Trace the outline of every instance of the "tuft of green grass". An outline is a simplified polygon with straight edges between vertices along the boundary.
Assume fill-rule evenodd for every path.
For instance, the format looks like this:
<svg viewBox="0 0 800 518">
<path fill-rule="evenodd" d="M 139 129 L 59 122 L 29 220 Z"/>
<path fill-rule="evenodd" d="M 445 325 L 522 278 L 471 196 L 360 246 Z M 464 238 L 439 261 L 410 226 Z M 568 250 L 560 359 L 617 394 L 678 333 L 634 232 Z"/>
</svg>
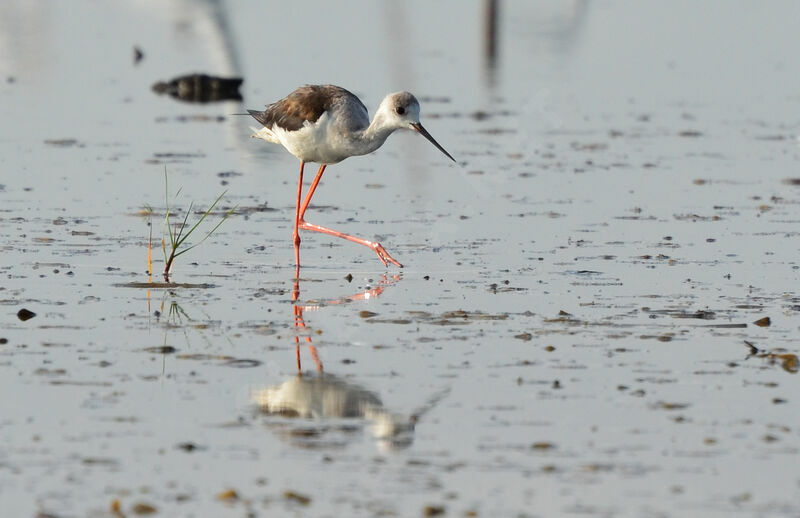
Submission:
<svg viewBox="0 0 800 518">
<path fill-rule="evenodd" d="M 193 225 L 189 226 L 189 217 L 195 204 L 191 201 L 182 221 L 178 225 L 172 226 L 171 219 L 173 212 L 169 198 L 168 175 L 165 167 L 165 196 L 166 210 L 164 222 L 169 240 L 169 251 L 165 240 L 162 236 L 162 248 L 165 260 L 164 278 L 167 283 L 171 274 L 175 259 L 200 245 L 218 229 L 234 212 L 236 207 L 231 208 L 225 213 L 220 221 L 198 241 L 190 245 L 186 245 L 187 240 L 199 227 L 219 203 L 228 190 L 223 191 Z M 179 188 L 175 195 L 175 201 L 183 189 Z"/>
</svg>

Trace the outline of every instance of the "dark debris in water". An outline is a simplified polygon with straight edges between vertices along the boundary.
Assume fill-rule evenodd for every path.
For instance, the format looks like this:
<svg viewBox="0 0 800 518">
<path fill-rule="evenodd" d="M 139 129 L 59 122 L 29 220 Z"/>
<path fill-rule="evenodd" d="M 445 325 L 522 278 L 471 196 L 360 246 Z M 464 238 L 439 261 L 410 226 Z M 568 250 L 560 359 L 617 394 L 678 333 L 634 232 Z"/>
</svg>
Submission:
<svg viewBox="0 0 800 518">
<path fill-rule="evenodd" d="M 132 505 L 131 512 L 135 515 L 149 515 L 156 514 L 158 511 L 156 507 L 148 503 L 143 502 L 139 502 Z"/>
<path fill-rule="evenodd" d="M 252 214 L 274 212 L 280 210 L 275 208 L 269 207 L 265 201 L 263 204 L 247 206 L 242 206 L 240 205 L 236 207 L 235 214 L 242 215 L 247 215 Z"/>
<path fill-rule="evenodd" d="M 175 448 L 184 451 L 188 453 L 191 453 L 195 451 L 207 449 L 199 445 L 190 441 L 186 442 L 178 443 Z"/>
<path fill-rule="evenodd" d="M 225 362 L 224 365 L 229 367 L 238 368 L 251 368 L 260 366 L 262 363 L 261 361 L 253 359 L 232 359 Z"/>
<path fill-rule="evenodd" d="M 494 294 L 501 293 L 519 292 L 523 292 L 528 290 L 528 288 L 519 287 L 515 287 L 506 285 L 502 286 L 497 283 L 493 283 L 488 286 L 488 291 Z M 508 284 L 507 280 L 504 284 Z"/>
<path fill-rule="evenodd" d="M 155 346 L 153 347 L 147 347 L 143 349 L 145 352 L 157 354 L 172 354 L 177 352 L 177 348 L 170 346 Z"/>
<path fill-rule="evenodd" d="M 242 97 L 239 88 L 243 82 L 243 78 L 226 78 L 202 74 L 191 74 L 177 77 L 169 81 L 156 82 L 152 87 L 153 91 L 160 94 L 166 94 L 177 100 L 192 103 L 206 103 L 230 100 L 241 101 Z"/>
<path fill-rule="evenodd" d="M 114 284 L 115 287 L 154 289 L 171 289 L 176 288 L 199 289 L 207 289 L 216 288 L 216 285 L 207 283 L 186 283 L 164 282 L 131 282 L 127 283 L 122 283 Z"/>
<path fill-rule="evenodd" d="M 177 359 L 185 360 L 208 361 L 217 361 L 224 366 L 236 368 L 251 368 L 259 366 L 263 363 L 259 360 L 251 359 L 236 358 L 231 356 L 223 355 L 217 355 L 198 353 L 186 354 L 180 354 L 176 355 Z"/>
<path fill-rule="evenodd" d="M 408 318 L 402 318 L 382 319 L 374 318 L 377 314 L 367 311 L 361 311 L 360 314 L 368 323 L 386 323 L 406 325 L 416 322 L 442 326 L 467 325 L 475 322 L 505 320 L 510 316 L 506 313 L 492 314 L 478 311 L 472 312 L 461 310 L 447 311 L 440 314 L 436 314 L 424 311 L 407 311 Z"/>
<path fill-rule="evenodd" d="M 50 146 L 57 147 L 65 148 L 72 147 L 85 147 L 85 145 L 81 143 L 76 139 L 72 138 L 63 138 L 61 139 L 49 139 L 44 141 L 45 144 Z"/>
<path fill-rule="evenodd" d="M 674 218 L 679 221 L 689 221 L 693 222 L 704 221 L 719 221 L 724 219 L 717 215 L 704 216 L 692 213 L 688 214 L 675 214 Z"/>
<path fill-rule="evenodd" d="M 445 515 L 446 510 L 444 506 L 436 505 L 426 505 L 423 509 L 422 516 L 428 517 L 441 516 Z"/>
<path fill-rule="evenodd" d="M 687 403 L 680 403 L 659 401 L 652 406 L 653 409 L 658 409 L 670 411 L 679 410 L 687 409 L 690 405 Z"/>
<path fill-rule="evenodd" d="M 653 315 L 661 315 L 670 316 L 674 318 L 685 319 L 715 320 L 716 316 L 716 312 L 709 310 L 702 310 L 690 311 L 682 309 L 668 309 L 654 310 L 644 306 L 640 311 Z"/>
<path fill-rule="evenodd" d="M 26 321 L 31 319 L 35 317 L 36 315 L 37 314 L 25 308 L 21 308 L 17 313 L 17 317 L 22 321 Z"/>
</svg>

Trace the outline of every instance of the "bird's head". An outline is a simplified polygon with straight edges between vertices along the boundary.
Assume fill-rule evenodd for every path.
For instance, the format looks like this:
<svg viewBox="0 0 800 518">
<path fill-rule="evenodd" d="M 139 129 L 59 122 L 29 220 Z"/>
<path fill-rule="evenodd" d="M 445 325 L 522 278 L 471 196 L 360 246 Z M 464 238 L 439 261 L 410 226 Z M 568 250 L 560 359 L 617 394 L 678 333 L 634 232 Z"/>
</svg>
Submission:
<svg viewBox="0 0 800 518">
<path fill-rule="evenodd" d="M 382 115 L 387 126 L 393 129 L 410 129 L 422 135 L 449 158 L 455 162 L 454 158 L 440 145 L 436 141 L 427 131 L 420 122 L 420 106 L 418 101 L 415 96 L 406 91 L 390 94 L 383 100 L 377 112 Z"/>
</svg>

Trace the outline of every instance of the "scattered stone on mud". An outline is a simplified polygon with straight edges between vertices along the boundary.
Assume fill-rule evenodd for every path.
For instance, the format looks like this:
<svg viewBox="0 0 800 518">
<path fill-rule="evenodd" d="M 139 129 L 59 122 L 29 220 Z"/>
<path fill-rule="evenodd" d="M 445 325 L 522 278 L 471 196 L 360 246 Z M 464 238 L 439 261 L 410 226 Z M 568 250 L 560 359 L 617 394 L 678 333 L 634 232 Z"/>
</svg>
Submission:
<svg viewBox="0 0 800 518">
<path fill-rule="evenodd" d="M 219 494 L 215 497 L 219 500 L 230 502 L 238 500 L 239 496 L 237 492 L 233 489 L 228 489 Z"/>
<path fill-rule="evenodd" d="M 290 490 L 286 490 L 283 495 L 285 499 L 292 501 L 301 505 L 307 506 L 311 503 L 311 499 L 309 496 Z"/>
<path fill-rule="evenodd" d="M 671 411 L 674 410 L 680 410 L 688 408 L 690 405 L 687 403 L 679 403 L 660 401 L 651 406 L 654 409 L 658 409 Z"/>
<path fill-rule="evenodd" d="M 33 312 L 27 309 L 23 308 L 18 311 L 17 316 L 21 321 L 26 321 L 36 316 L 36 313 Z"/>
<path fill-rule="evenodd" d="M 443 506 L 433 505 L 428 505 L 423 508 L 423 516 L 427 517 L 440 516 L 445 514 L 445 509 Z"/>
<path fill-rule="evenodd" d="M 352 282 L 353 278 L 352 274 L 348 273 L 344 278 L 348 283 Z"/>
<path fill-rule="evenodd" d="M 363 310 L 359 312 L 359 316 L 362 318 L 370 318 L 378 315 L 378 313 L 373 312 L 365 310 Z"/>
<path fill-rule="evenodd" d="M 529 332 L 525 332 L 514 336 L 514 338 L 519 339 L 523 341 L 529 341 L 531 340 L 533 335 Z"/>
<path fill-rule="evenodd" d="M 761 327 L 767 327 L 771 325 L 771 321 L 770 317 L 764 317 L 762 318 L 757 320 L 752 323 L 755 325 Z"/>
<path fill-rule="evenodd" d="M 151 504 L 139 502 L 133 505 L 131 512 L 136 515 L 148 515 L 157 513 L 157 508 Z"/>
</svg>

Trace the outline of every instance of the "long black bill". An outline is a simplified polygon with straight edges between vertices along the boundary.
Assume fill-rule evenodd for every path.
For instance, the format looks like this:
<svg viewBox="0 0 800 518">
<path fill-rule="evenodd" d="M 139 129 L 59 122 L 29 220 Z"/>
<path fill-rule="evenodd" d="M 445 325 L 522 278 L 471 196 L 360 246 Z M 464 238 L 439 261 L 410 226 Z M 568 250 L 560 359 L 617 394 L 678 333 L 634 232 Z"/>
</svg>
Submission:
<svg viewBox="0 0 800 518">
<path fill-rule="evenodd" d="M 414 129 L 428 140 L 438 149 L 454 162 L 456 162 L 456 160 L 440 145 L 436 141 L 420 123 L 412 123 L 411 125 Z"/>
</svg>

